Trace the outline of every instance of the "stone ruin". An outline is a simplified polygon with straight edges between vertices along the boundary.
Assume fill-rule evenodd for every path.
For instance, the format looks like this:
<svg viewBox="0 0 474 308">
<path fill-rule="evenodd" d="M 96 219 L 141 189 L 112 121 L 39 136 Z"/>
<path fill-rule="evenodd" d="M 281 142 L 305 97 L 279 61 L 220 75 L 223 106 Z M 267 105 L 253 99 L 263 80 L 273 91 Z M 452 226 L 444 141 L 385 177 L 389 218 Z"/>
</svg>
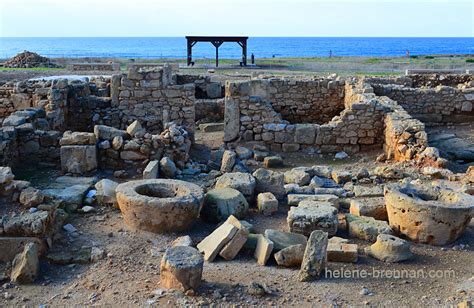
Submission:
<svg viewBox="0 0 474 308">
<path fill-rule="evenodd" d="M 159 233 L 186 232 L 200 226 L 198 220 L 220 224 L 210 234 L 193 239 L 189 236 L 177 238 L 161 258 L 161 286 L 191 293 L 199 289 L 204 264 L 219 258 L 232 261 L 242 251 L 250 251 L 259 265 L 265 265 L 272 256 L 279 266 L 300 268 L 298 279 L 303 282 L 321 278 L 326 262 L 357 263 L 361 252 L 358 245 L 339 235 L 371 243 L 364 250 L 366 255 L 385 262 L 399 262 L 413 258 L 410 241 L 438 245 L 450 244 L 460 237 L 473 215 L 472 168 L 465 174 L 457 174 L 445 169 L 447 161 L 435 147 L 430 146 L 426 126 L 465 122 L 473 120 L 474 84 L 473 76 L 428 77 L 418 76 L 379 78 L 371 77 L 259 78 L 219 81 L 204 75 L 185 75 L 170 66 L 135 65 L 125 74 L 79 78 L 47 78 L 5 84 L 0 87 L 0 162 L 0 190 L 3 203 L 22 205 L 15 215 L 4 215 L 0 225 L 0 247 L 9 247 L 8 252 L 0 253 L 0 259 L 13 261 L 11 280 L 20 283 L 33 281 L 37 275 L 37 255 L 45 255 L 49 262 L 66 262 L 59 252 L 48 252 L 58 232 L 78 232 L 67 221 L 68 214 L 91 211 L 97 206 L 109 206 L 120 209 L 126 225 L 131 228 Z M 330 155 L 340 159 L 371 151 L 378 151 L 377 162 L 388 162 L 372 170 L 342 171 L 330 166 L 302 166 L 283 171 L 278 169 L 287 164 L 282 156 L 293 153 Z M 65 175 L 54 180 L 52 186 L 41 190 L 24 181 L 15 180 L 11 170 L 23 164 L 60 168 Z M 222 147 L 211 152 L 208 161 L 193 161 L 190 152 L 197 134 L 222 131 Z M 259 234 L 247 219 L 249 211 L 266 217 L 282 212 L 286 214 L 287 231 L 268 229 Z M 439 184 L 428 193 L 417 187 L 413 177 L 430 181 L 436 177 L 466 184 L 461 190 Z M 88 247 L 81 254 L 89 263 L 100 259 L 105 253 L 97 247 Z M 76 255 L 68 256 L 68 262 L 85 262 Z M 112 174 L 124 183 L 110 180 Z M 213 127 L 207 122 L 219 122 Z"/>
</svg>

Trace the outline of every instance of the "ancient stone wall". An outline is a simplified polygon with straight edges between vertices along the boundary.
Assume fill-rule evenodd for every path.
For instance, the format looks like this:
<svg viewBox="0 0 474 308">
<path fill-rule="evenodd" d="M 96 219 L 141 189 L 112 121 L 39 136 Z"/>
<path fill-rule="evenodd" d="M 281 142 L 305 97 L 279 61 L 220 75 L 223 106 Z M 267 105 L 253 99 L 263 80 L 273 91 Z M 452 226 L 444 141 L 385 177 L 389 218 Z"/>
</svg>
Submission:
<svg viewBox="0 0 474 308">
<path fill-rule="evenodd" d="M 112 108 L 116 108 L 120 111 L 121 123 L 120 127 L 123 128 L 135 120 L 139 120 L 150 132 L 162 132 L 165 123 L 170 122 L 174 122 L 178 125 L 183 125 L 192 134 L 195 129 L 195 111 L 194 107 L 195 95 L 195 89 L 194 84 L 178 85 L 173 84 L 172 70 L 170 66 L 166 65 L 162 67 L 143 68 L 139 67 L 130 69 L 127 75 L 118 75 L 112 76 L 111 92 L 112 104 Z"/>
<path fill-rule="evenodd" d="M 212 80 L 211 76 L 203 75 L 181 74 L 176 74 L 176 81 L 178 85 L 190 84 L 191 83 L 195 85 L 195 95 L 197 99 L 216 99 L 224 97 L 224 86 L 222 82 Z"/>
<path fill-rule="evenodd" d="M 289 88 L 294 85 L 301 90 L 306 87 L 315 87 L 323 92 L 321 96 L 307 89 L 312 93 L 310 97 L 324 97 L 337 95 L 337 100 L 332 103 L 337 106 L 342 105 L 342 112 L 327 123 L 318 125 L 312 116 L 299 118 L 310 122 L 291 123 L 283 118 L 281 114 L 275 110 L 275 106 L 280 106 L 279 101 L 271 102 L 260 96 L 254 96 L 254 94 L 260 93 L 267 97 L 265 90 L 274 88 L 278 83 L 272 83 L 268 80 L 253 80 L 249 82 L 228 82 L 226 86 L 225 117 L 225 141 L 260 141 L 268 145 L 272 150 L 291 152 L 305 148 L 312 147 L 324 153 L 330 153 L 344 150 L 351 153 L 357 152 L 366 147 L 383 144 L 383 116 L 386 112 L 385 108 L 375 97 L 370 87 L 360 83 L 346 83 L 340 80 L 286 82 L 284 89 L 290 93 L 295 93 Z M 325 101 L 322 106 L 313 108 L 320 110 L 332 110 L 332 104 Z M 306 105 L 303 98 L 299 98 L 301 106 Z M 286 97 L 284 105 L 288 106 L 290 99 Z M 273 95 L 283 90 L 271 90 Z M 298 115 L 298 109 L 295 107 L 294 114 Z M 331 95 L 329 89 L 335 90 Z"/>
<path fill-rule="evenodd" d="M 424 122 L 431 123 L 464 122 L 472 121 L 474 114 L 473 110 L 474 96 L 474 88 L 464 86 L 457 88 L 442 86 L 438 86 L 435 88 L 413 88 L 396 85 L 389 85 L 373 84 L 374 92 L 379 96 L 386 96 L 393 100 L 397 101 L 399 105 L 403 107 L 410 115 Z"/>
<path fill-rule="evenodd" d="M 272 78 L 270 79 L 254 79 L 243 84 L 249 87 L 247 92 L 249 96 L 257 96 L 270 103 L 273 109 L 281 115 L 282 119 L 294 124 L 299 123 L 313 123 L 322 124 L 328 122 L 335 116 L 339 114 L 344 108 L 344 80 L 327 78 L 302 80 L 293 78 Z"/>
<path fill-rule="evenodd" d="M 195 121 L 214 122 L 223 122 L 224 118 L 225 99 L 197 99 L 195 102 Z"/>
<path fill-rule="evenodd" d="M 412 80 L 412 87 L 431 87 L 444 86 L 457 87 L 458 84 L 461 84 L 474 82 L 474 74 L 411 74 L 411 75 L 406 76 Z"/>
<path fill-rule="evenodd" d="M 29 162 L 44 162 L 57 163 L 59 159 L 59 140 L 61 137 L 61 132 L 49 129 L 49 125 L 45 118 L 46 115 L 43 109 L 36 109 L 31 108 L 15 112 L 5 119 L 3 125 L 0 129 L 0 161 L 3 165 L 12 166 L 22 161 Z"/>
</svg>

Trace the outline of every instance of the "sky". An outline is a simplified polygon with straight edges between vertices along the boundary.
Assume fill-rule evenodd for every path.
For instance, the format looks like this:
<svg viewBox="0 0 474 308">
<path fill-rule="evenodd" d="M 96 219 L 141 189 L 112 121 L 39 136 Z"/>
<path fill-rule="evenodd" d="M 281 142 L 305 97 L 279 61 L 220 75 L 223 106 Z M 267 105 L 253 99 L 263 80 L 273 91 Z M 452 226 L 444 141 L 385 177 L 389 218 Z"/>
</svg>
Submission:
<svg viewBox="0 0 474 308">
<path fill-rule="evenodd" d="M 474 37 L 474 0 L 279 0 L 0 0 L 0 37 L 127 37 L 205 35 L 285 36 L 401 37 Z"/>
</svg>

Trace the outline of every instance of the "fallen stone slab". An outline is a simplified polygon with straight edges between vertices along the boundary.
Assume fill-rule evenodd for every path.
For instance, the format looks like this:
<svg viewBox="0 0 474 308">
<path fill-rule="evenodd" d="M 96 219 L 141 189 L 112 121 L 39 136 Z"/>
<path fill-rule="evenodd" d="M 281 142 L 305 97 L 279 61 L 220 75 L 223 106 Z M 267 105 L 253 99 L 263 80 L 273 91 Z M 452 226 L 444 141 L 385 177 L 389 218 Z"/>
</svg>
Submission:
<svg viewBox="0 0 474 308">
<path fill-rule="evenodd" d="M 254 256 L 257 261 L 257 263 L 264 266 L 267 262 L 273 250 L 273 242 L 268 239 L 264 236 L 260 234 L 259 234 L 257 238 L 257 244 L 255 250 Z"/>
<path fill-rule="evenodd" d="M 303 259 L 306 245 L 299 244 L 290 246 L 289 246 L 275 253 L 274 257 L 278 265 L 286 267 L 300 267 Z"/>
<path fill-rule="evenodd" d="M 314 188 L 338 188 L 340 187 L 334 180 L 323 177 L 318 176 L 314 176 L 311 180 L 310 184 L 308 185 Z"/>
<path fill-rule="evenodd" d="M 388 221 L 387 211 L 385 206 L 385 202 L 383 197 L 376 197 L 374 198 L 362 198 L 352 199 L 350 203 L 350 214 L 357 216 L 363 216 L 372 217 L 377 220 L 381 220 Z"/>
<path fill-rule="evenodd" d="M 272 229 L 266 229 L 264 234 L 266 238 L 273 242 L 273 247 L 275 251 L 278 251 L 286 248 L 290 246 L 301 244 L 302 245 L 306 245 L 307 240 L 306 236 L 301 234 L 281 231 Z"/>
<path fill-rule="evenodd" d="M 248 238 L 249 234 L 249 233 L 248 229 L 242 226 L 242 227 L 238 229 L 238 230 L 231 240 L 223 247 L 219 254 L 222 257 L 226 260 L 231 260 L 235 258 L 246 242 Z"/>
<path fill-rule="evenodd" d="M 164 288 L 178 290 L 184 292 L 191 289 L 196 290 L 201 284 L 204 259 L 197 249 L 187 246 L 177 246 L 168 248 L 162 258 L 160 265 L 160 283 Z"/>
<path fill-rule="evenodd" d="M 338 226 L 338 211 L 331 203 L 318 201 L 305 200 L 300 202 L 298 207 L 291 207 L 287 217 L 287 221 L 290 231 L 308 236 L 315 230 L 320 230 L 326 232 L 331 236 L 336 234 Z"/>
<path fill-rule="evenodd" d="M 410 249 L 410 243 L 404 240 L 399 238 L 392 235 L 385 234 L 381 234 L 377 236 L 377 241 L 370 246 L 365 248 L 365 252 L 370 256 L 384 262 L 399 262 L 413 258 L 413 254 Z"/>
<path fill-rule="evenodd" d="M 125 130 L 121 130 L 111 127 L 103 125 L 95 125 L 94 128 L 94 133 L 97 139 L 100 140 L 111 140 L 115 137 L 118 136 L 123 138 L 124 139 L 128 139 L 129 135 Z"/>
<path fill-rule="evenodd" d="M 314 194 L 314 188 L 310 186 L 300 186 L 296 184 L 285 184 L 285 190 L 287 194 L 310 194 L 310 195 Z"/>
<path fill-rule="evenodd" d="M 92 262 L 92 247 L 84 246 L 85 247 L 65 249 L 51 251 L 46 255 L 46 259 L 47 259 L 49 263 L 54 264 L 62 265 L 75 264 L 87 264 Z"/>
<path fill-rule="evenodd" d="M 44 198 L 43 194 L 40 190 L 33 187 L 28 187 L 24 189 L 23 189 L 20 194 L 19 201 L 21 205 L 27 208 L 35 207 L 43 202 Z"/>
<path fill-rule="evenodd" d="M 37 244 L 32 242 L 28 242 L 25 246 L 23 251 L 14 258 L 12 265 L 12 269 L 10 277 L 12 282 L 15 283 L 26 284 L 34 282 L 38 276 L 39 270 L 39 249 Z"/>
<path fill-rule="evenodd" d="M 347 182 L 350 182 L 352 178 L 352 174 L 350 172 L 346 171 L 337 171 L 333 170 L 331 174 L 332 179 L 338 184 L 343 184 Z"/>
<path fill-rule="evenodd" d="M 333 168 L 329 166 L 321 166 L 315 165 L 308 169 L 307 172 L 313 177 L 315 176 L 328 178 L 332 178 L 332 176 Z"/>
<path fill-rule="evenodd" d="M 360 239 L 375 242 L 379 234 L 392 234 L 392 230 L 386 221 L 375 220 L 373 217 L 357 216 L 350 214 L 346 214 L 347 229 L 349 234 L 349 236 Z"/>
<path fill-rule="evenodd" d="M 312 201 L 327 202 L 331 203 L 334 207 L 339 208 L 339 197 L 338 197 L 334 195 L 327 195 L 323 194 L 319 195 L 294 194 L 290 194 L 289 196 L 288 194 L 288 205 L 291 206 L 297 206 L 300 202 L 305 201 Z"/>
<path fill-rule="evenodd" d="M 327 261 L 327 256 L 328 234 L 325 232 L 318 230 L 312 232 L 308 240 L 302 262 L 298 277 L 300 281 L 304 282 L 319 279 L 322 271 L 323 271 Z"/>
<path fill-rule="evenodd" d="M 171 159 L 167 157 L 163 157 L 160 161 L 160 167 L 159 169 L 161 173 L 164 177 L 172 179 L 173 178 L 176 176 L 177 168 L 175 164 Z"/>
<path fill-rule="evenodd" d="M 384 185 L 380 185 L 371 187 L 358 185 L 354 185 L 356 186 L 353 186 L 353 190 L 355 197 L 383 197 L 384 189 Z"/>
<path fill-rule="evenodd" d="M 86 194 L 90 189 L 90 185 L 75 185 L 63 188 L 59 188 L 47 189 L 43 190 L 43 194 L 51 198 L 63 201 L 69 205 L 73 205 L 72 210 L 74 210 L 80 205 L 81 205 L 84 198 Z"/>
<path fill-rule="evenodd" d="M 258 194 L 257 199 L 257 207 L 260 212 L 264 215 L 269 216 L 278 211 L 278 205 L 279 205 L 278 201 L 274 195 L 272 193 L 268 192 L 269 193 L 262 193 Z"/>
<path fill-rule="evenodd" d="M 342 242 L 337 243 L 329 241 L 327 249 L 327 260 L 331 262 L 355 263 L 356 263 L 358 259 L 358 245 L 354 244 L 344 243 L 340 243 Z"/>
<path fill-rule="evenodd" d="M 208 236 L 200 242 L 197 246 L 198 250 L 202 253 L 204 253 L 204 257 L 205 261 L 212 262 L 221 250 L 233 237 L 238 230 L 238 228 L 228 222 L 224 222 L 223 224 L 216 229 Z"/>
<path fill-rule="evenodd" d="M 222 161 L 220 171 L 224 173 L 229 172 L 231 172 L 236 162 L 237 156 L 235 152 L 230 150 L 225 150 L 222 157 Z"/>
<path fill-rule="evenodd" d="M 208 221 L 215 222 L 226 220 L 230 216 L 232 215 L 240 219 L 244 218 L 246 216 L 249 206 L 247 201 L 243 195 L 238 190 L 231 188 L 217 188 L 207 192 L 204 198 L 204 202 L 200 214 L 202 218 Z"/>
</svg>

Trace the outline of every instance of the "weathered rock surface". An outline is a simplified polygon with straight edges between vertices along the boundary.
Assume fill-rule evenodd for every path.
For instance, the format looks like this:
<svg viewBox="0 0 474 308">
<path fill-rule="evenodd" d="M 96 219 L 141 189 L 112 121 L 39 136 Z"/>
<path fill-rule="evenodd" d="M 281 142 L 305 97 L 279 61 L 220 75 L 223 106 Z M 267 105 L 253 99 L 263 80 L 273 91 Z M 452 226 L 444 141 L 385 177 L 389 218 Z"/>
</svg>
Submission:
<svg viewBox="0 0 474 308">
<path fill-rule="evenodd" d="M 312 280 L 319 279 L 321 273 L 324 269 L 327 259 L 327 254 L 326 254 L 328 242 L 328 234 L 319 230 L 317 230 L 312 232 L 309 238 L 306 246 L 304 255 L 299 274 L 299 281 L 308 281 Z"/>
<path fill-rule="evenodd" d="M 226 260 L 231 260 L 235 258 L 246 242 L 248 238 L 249 234 L 249 230 L 241 225 L 233 237 L 222 249 L 219 254 L 222 257 Z"/>
<path fill-rule="evenodd" d="M 174 178 L 176 175 L 177 169 L 175 164 L 171 159 L 167 157 L 163 157 L 160 161 L 160 170 L 162 175 L 167 178 Z"/>
<path fill-rule="evenodd" d="M 39 190 L 33 187 L 26 187 L 28 188 L 22 190 L 20 194 L 19 201 L 21 205 L 28 208 L 35 207 L 43 202 L 44 198 L 44 197 L 43 193 Z"/>
<path fill-rule="evenodd" d="M 370 246 L 365 248 L 365 252 L 370 256 L 385 262 L 398 262 L 410 259 L 414 256 L 413 255 L 410 249 L 410 243 L 404 240 L 399 238 L 392 235 L 384 234 L 379 234 L 376 242 Z"/>
<path fill-rule="evenodd" d="M 331 236 L 336 234 L 338 225 L 338 215 L 337 217 L 338 210 L 331 205 L 333 203 L 307 200 L 299 203 L 299 207 L 291 207 L 288 213 L 287 222 L 291 232 L 300 233 L 309 236 L 313 231 L 318 230 L 326 232 Z"/>
<path fill-rule="evenodd" d="M 257 261 L 257 263 L 261 265 L 265 265 L 271 255 L 271 254 L 273 250 L 273 242 L 268 239 L 264 236 L 260 234 L 259 234 L 257 238 L 257 242 L 255 250 L 254 256 Z"/>
<path fill-rule="evenodd" d="M 473 215 L 474 207 L 474 197 L 470 195 L 441 187 L 429 187 L 418 185 L 387 185 L 385 192 L 385 200 L 388 216 L 389 224 L 395 231 L 404 235 L 416 242 L 425 243 L 433 245 L 444 245 L 452 242 L 459 238 L 469 223 Z"/>
<path fill-rule="evenodd" d="M 261 168 L 258 168 L 253 174 L 256 181 L 256 187 L 255 189 L 256 193 L 260 193 L 269 192 L 273 193 L 275 197 L 279 200 L 285 197 L 286 194 L 284 186 L 284 175 L 281 173 Z"/>
<path fill-rule="evenodd" d="M 184 292 L 191 289 L 196 290 L 201 284 L 204 259 L 197 249 L 187 246 L 177 246 L 168 248 L 162 258 L 160 266 L 160 283 L 164 288 L 178 290 Z"/>
<path fill-rule="evenodd" d="M 358 258 L 358 245 L 355 244 L 351 244 L 340 242 L 329 241 L 327 249 L 327 260 L 331 262 L 355 263 L 357 262 Z"/>
<path fill-rule="evenodd" d="M 220 171 L 223 172 L 231 172 L 236 162 L 237 156 L 235 152 L 230 150 L 226 150 L 223 155 L 222 160 Z"/>
<path fill-rule="evenodd" d="M 377 220 L 371 217 L 357 216 L 350 214 L 345 214 L 346 219 L 348 232 L 351 237 L 353 237 L 369 241 L 375 242 L 379 234 L 392 234 L 392 230 L 387 222 L 383 221 Z"/>
<path fill-rule="evenodd" d="M 201 216 L 208 221 L 215 222 L 226 220 L 231 215 L 233 215 L 240 219 L 244 218 L 246 216 L 249 206 L 245 198 L 238 190 L 231 188 L 217 188 L 207 192 L 204 198 L 204 203 L 201 212 Z"/>
<path fill-rule="evenodd" d="M 172 242 L 171 246 L 175 247 L 176 246 L 193 246 L 193 241 L 191 237 L 187 235 L 185 236 L 181 236 L 177 238 Z"/>
<path fill-rule="evenodd" d="M 329 195 L 323 194 L 317 195 L 295 194 L 291 194 L 289 195 L 288 196 L 288 205 L 293 206 L 297 206 L 300 202 L 305 201 L 312 201 L 327 202 L 331 203 L 334 207 L 339 208 L 339 199 L 337 196 L 333 195 Z"/>
<path fill-rule="evenodd" d="M 12 264 L 12 270 L 10 278 L 13 283 L 19 283 L 24 284 L 31 283 L 38 277 L 39 268 L 38 245 L 34 243 L 29 243 L 25 245 L 23 252 L 17 255 L 14 260 Z"/>
<path fill-rule="evenodd" d="M 289 246 L 275 253 L 274 257 L 278 265 L 286 267 L 297 267 L 301 266 L 304 255 L 306 245 L 299 244 L 295 245 Z"/>
<path fill-rule="evenodd" d="M 284 174 L 284 178 L 285 184 L 298 184 L 296 185 L 303 186 L 308 185 L 311 180 L 310 176 L 306 172 L 296 169 L 297 170 L 294 169 L 287 171 Z"/>
<path fill-rule="evenodd" d="M 96 145 L 96 136 L 92 133 L 83 132 L 79 132 L 65 131 L 60 141 L 60 145 L 62 146 L 67 145 Z"/>
<path fill-rule="evenodd" d="M 265 229 L 265 237 L 273 242 L 273 247 L 275 251 L 278 251 L 286 248 L 290 246 L 301 244 L 302 245 L 306 245 L 307 237 L 304 235 L 296 233 L 286 232 L 276 230 L 272 229 Z"/>
<path fill-rule="evenodd" d="M 66 146 L 61 146 L 60 152 L 61 160 L 61 167 L 64 172 L 69 172 L 75 174 L 82 174 L 90 172 L 96 169 L 98 165 L 97 160 L 97 150 L 96 146 L 84 145 L 70 145 Z"/>
<path fill-rule="evenodd" d="M 204 253 L 204 259 L 209 262 L 212 262 L 221 250 L 234 236 L 239 229 L 230 223 L 229 222 L 225 222 L 216 229 L 208 236 L 200 242 L 197 246 L 198 250 L 202 253 Z"/>
<path fill-rule="evenodd" d="M 126 224 L 130 227 L 153 232 L 185 231 L 197 220 L 204 196 L 202 189 L 198 186 L 194 184 L 177 180 L 153 179 L 126 182 L 118 185 L 116 189 L 116 195 L 118 203 Z"/>
<path fill-rule="evenodd" d="M 268 193 L 262 193 L 258 194 L 257 199 L 257 207 L 260 212 L 264 215 L 269 216 L 278 211 L 278 205 L 279 205 L 278 201 L 275 196 L 271 193 L 267 192 Z"/>
<path fill-rule="evenodd" d="M 385 202 L 383 197 L 376 197 L 374 198 L 364 198 L 352 199 L 350 203 L 350 214 L 357 216 L 365 216 L 372 217 L 377 220 L 383 220 L 388 221 L 387 211 L 385 206 Z"/>
<path fill-rule="evenodd" d="M 263 163 L 263 164 L 265 168 L 271 168 L 280 167 L 284 165 L 283 159 L 279 156 L 268 156 L 264 158 Z"/>
<path fill-rule="evenodd" d="M 231 188 L 235 189 L 239 191 L 244 195 L 248 202 L 254 201 L 254 195 L 256 184 L 255 178 L 251 174 L 239 172 L 228 173 L 224 174 L 217 179 L 215 188 Z"/>
<path fill-rule="evenodd" d="M 157 160 L 153 160 L 148 163 L 143 172 L 143 179 L 154 179 L 158 178 L 159 172 L 159 161 Z"/>
<path fill-rule="evenodd" d="M 118 205 L 116 197 L 116 193 L 115 191 L 118 185 L 118 183 L 108 179 L 103 179 L 95 184 L 96 192 L 96 196 L 97 200 L 100 205 L 107 205 L 115 207 L 119 206 Z"/>
<path fill-rule="evenodd" d="M 35 237 L 40 237 L 45 235 L 49 230 L 50 225 L 52 222 L 52 217 L 48 211 L 37 211 L 33 213 L 27 212 L 17 216 L 11 217 L 4 217 L 3 221 L 3 225 L 4 233 L 9 236 L 21 236 L 26 237 L 30 236 Z"/>
</svg>

